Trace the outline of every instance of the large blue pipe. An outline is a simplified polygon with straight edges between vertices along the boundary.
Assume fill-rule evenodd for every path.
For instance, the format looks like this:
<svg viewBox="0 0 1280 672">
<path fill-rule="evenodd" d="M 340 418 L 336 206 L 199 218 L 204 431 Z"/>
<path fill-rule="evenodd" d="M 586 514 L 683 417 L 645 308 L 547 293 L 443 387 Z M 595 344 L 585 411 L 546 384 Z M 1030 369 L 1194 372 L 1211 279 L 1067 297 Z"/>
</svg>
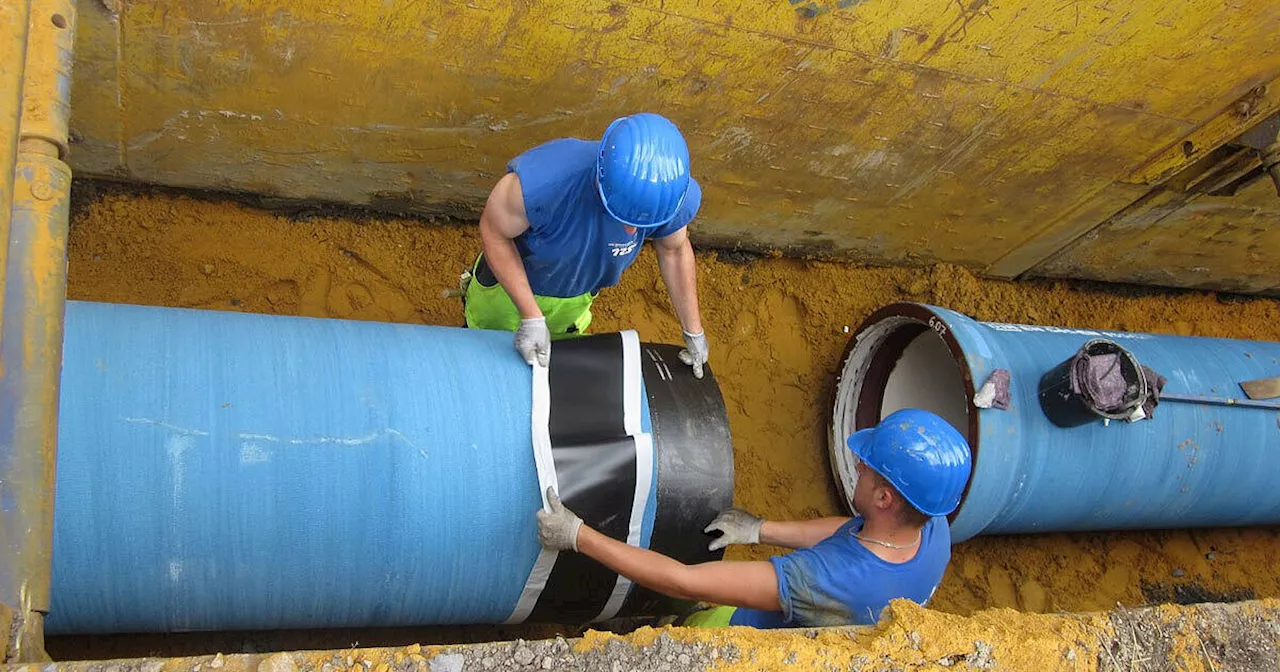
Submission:
<svg viewBox="0 0 1280 672">
<path fill-rule="evenodd" d="M 502 622 L 511 615 L 539 552 L 532 514 L 542 504 L 531 444 L 531 370 L 511 349 L 509 334 L 459 329 L 71 302 L 67 303 L 55 517 L 51 634 L 203 630 L 343 627 Z M 732 458 L 726 430 L 723 443 L 704 441 L 693 461 L 719 504 L 691 492 L 666 466 L 673 442 L 655 434 L 657 497 L 643 511 L 646 542 L 662 507 L 680 506 L 708 519 L 731 496 Z M 714 427 L 720 419 L 693 399 L 688 406 Z M 659 391 L 650 386 L 644 394 L 644 430 L 651 430 L 648 398 Z M 709 479 L 699 455 L 716 465 Z"/>
<path fill-rule="evenodd" d="M 1161 402 L 1150 419 L 1091 423 L 1066 429 L 1053 425 L 1041 409 L 1037 394 L 1040 376 L 1076 353 L 1085 342 L 1098 337 L 1113 340 L 1168 380 L 1164 393 L 1195 396 L 1243 397 L 1238 382 L 1280 375 L 1280 343 L 1084 330 L 978 322 L 955 311 L 904 302 L 884 307 L 866 320 L 850 342 L 837 395 L 832 437 L 832 463 L 843 489 L 851 493 L 851 469 L 837 436 L 871 424 L 900 407 L 915 406 L 939 412 L 967 435 L 975 454 L 975 466 L 965 498 L 953 518 L 953 537 L 957 542 L 982 534 L 1263 525 L 1280 524 L 1280 410 L 1169 401 Z M 974 396 L 997 368 L 1010 372 L 1010 408 L 976 408 Z"/>
</svg>

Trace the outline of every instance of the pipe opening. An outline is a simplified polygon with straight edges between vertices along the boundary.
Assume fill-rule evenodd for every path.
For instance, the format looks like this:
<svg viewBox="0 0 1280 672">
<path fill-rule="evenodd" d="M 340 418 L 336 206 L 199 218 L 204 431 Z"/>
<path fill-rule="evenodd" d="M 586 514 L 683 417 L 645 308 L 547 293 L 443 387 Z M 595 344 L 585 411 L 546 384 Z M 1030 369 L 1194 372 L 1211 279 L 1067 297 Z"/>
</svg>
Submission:
<svg viewBox="0 0 1280 672">
<path fill-rule="evenodd" d="M 850 341 L 836 391 L 829 449 L 835 481 L 848 510 L 854 511 L 852 495 L 856 483 L 855 458 L 845 445 L 846 438 L 855 431 L 872 427 L 889 414 L 907 408 L 927 410 L 942 417 L 964 434 L 976 454 L 976 414 L 970 412 L 974 390 L 967 368 L 957 353 L 959 348 L 946 337 L 946 327 L 932 318 L 937 327 L 930 328 L 930 315 L 924 307 L 898 304 L 881 310 L 869 318 Z"/>
<path fill-rule="evenodd" d="M 1044 374 L 1040 379 L 1038 389 L 1040 404 L 1045 416 L 1056 426 L 1066 428 L 1092 423 L 1102 418 L 1113 419 L 1132 418 L 1135 410 L 1143 406 L 1148 396 L 1147 382 L 1135 357 L 1115 342 L 1105 339 L 1091 339 L 1069 358 Z"/>
<path fill-rule="evenodd" d="M 901 353 L 895 359 L 885 349 L 875 353 L 872 357 L 885 357 L 889 369 L 886 375 L 867 382 L 873 387 L 879 387 L 883 389 L 878 421 L 898 410 L 910 408 L 926 410 L 941 416 L 961 432 L 967 431 L 969 405 L 960 371 L 943 340 L 933 330 L 924 330 L 909 340 Z"/>
</svg>

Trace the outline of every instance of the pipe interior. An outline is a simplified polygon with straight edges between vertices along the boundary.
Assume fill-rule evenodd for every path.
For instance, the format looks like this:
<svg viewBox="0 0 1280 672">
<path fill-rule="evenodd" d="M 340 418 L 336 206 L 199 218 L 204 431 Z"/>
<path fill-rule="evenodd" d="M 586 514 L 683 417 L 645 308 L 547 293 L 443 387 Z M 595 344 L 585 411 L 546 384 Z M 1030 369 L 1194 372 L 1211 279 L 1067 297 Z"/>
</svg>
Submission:
<svg viewBox="0 0 1280 672">
<path fill-rule="evenodd" d="M 897 348 L 881 348 L 872 356 L 889 359 L 889 371 L 882 381 L 867 381 L 874 385 L 878 382 L 883 390 L 879 413 L 881 419 L 899 410 L 912 408 L 930 411 L 945 419 L 964 435 L 968 432 L 968 413 L 970 407 L 960 369 L 943 340 L 932 330 L 924 330 L 912 338 L 898 354 Z"/>
</svg>

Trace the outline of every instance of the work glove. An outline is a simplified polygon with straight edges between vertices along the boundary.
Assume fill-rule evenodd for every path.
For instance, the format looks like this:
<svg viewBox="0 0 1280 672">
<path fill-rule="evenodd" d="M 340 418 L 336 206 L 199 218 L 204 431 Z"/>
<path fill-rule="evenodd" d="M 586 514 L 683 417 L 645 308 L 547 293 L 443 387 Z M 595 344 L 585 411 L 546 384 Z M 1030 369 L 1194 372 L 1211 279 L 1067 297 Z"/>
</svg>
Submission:
<svg viewBox="0 0 1280 672">
<path fill-rule="evenodd" d="M 708 361 L 709 347 L 704 331 L 694 334 L 683 332 L 686 348 L 679 353 L 679 357 L 683 363 L 692 367 L 695 378 L 703 379 L 703 366 Z"/>
<path fill-rule="evenodd" d="M 546 549 L 561 551 L 570 549 L 577 551 L 577 536 L 583 521 L 563 505 L 553 488 L 549 486 L 545 492 L 550 511 L 539 509 L 536 514 L 538 526 L 538 536 L 540 544 Z"/>
<path fill-rule="evenodd" d="M 709 550 L 714 551 L 722 549 L 731 544 L 752 544 L 759 543 L 759 536 L 764 520 L 744 510 L 735 507 L 722 512 L 704 529 L 704 533 L 720 532 L 721 536 L 711 541 L 709 545 Z"/>
<path fill-rule="evenodd" d="M 515 349 L 530 366 L 539 365 L 545 367 L 549 366 L 550 348 L 550 334 L 546 324 L 545 316 L 536 318 L 522 319 L 520 326 L 515 333 L 514 340 Z"/>
</svg>

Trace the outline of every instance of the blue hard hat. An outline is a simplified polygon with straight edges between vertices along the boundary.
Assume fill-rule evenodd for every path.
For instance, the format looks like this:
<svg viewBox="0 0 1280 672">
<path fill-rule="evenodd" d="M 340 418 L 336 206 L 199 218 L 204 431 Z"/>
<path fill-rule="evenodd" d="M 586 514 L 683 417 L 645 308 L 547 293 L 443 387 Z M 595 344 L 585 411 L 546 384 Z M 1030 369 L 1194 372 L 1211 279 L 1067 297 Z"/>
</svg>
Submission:
<svg viewBox="0 0 1280 672">
<path fill-rule="evenodd" d="M 923 514 L 937 516 L 950 514 L 958 506 L 971 472 L 971 452 L 966 440 L 950 423 L 935 414 L 924 410 L 904 409 L 885 417 L 876 427 L 857 431 L 847 439 L 848 448 L 868 467 L 883 477 L 899 491 L 908 502 Z"/>
<path fill-rule="evenodd" d="M 626 224 L 639 228 L 651 228 L 661 226 L 671 221 L 680 209 L 690 182 L 690 158 L 687 144 L 676 125 L 661 115 L 650 113 L 641 113 L 616 119 L 605 131 L 597 159 L 597 186 L 604 206 L 610 215 Z"/>
</svg>

